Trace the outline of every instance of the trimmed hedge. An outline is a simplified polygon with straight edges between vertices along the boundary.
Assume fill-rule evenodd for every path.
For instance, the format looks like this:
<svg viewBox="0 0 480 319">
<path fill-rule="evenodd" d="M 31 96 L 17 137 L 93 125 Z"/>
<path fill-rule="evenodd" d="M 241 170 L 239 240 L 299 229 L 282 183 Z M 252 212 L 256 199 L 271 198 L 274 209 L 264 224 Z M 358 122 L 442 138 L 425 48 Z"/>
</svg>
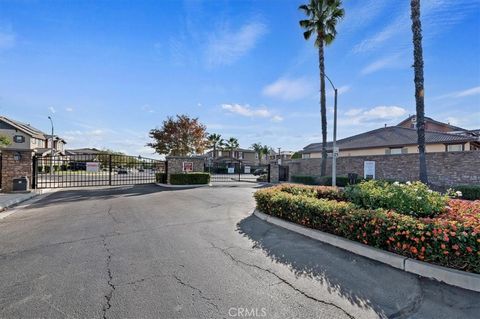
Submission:
<svg viewBox="0 0 480 319">
<path fill-rule="evenodd" d="M 165 173 L 157 173 L 155 174 L 156 182 L 159 183 L 166 184 L 167 182 L 167 174 Z"/>
<path fill-rule="evenodd" d="M 315 178 L 316 177 L 310 176 L 292 175 L 290 178 L 292 182 L 297 183 L 308 185 L 313 185 L 317 184 Z"/>
<path fill-rule="evenodd" d="M 170 177 L 170 184 L 175 185 L 189 185 L 204 184 L 208 184 L 210 181 L 210 174 L 208 173 L 199 172 L 195 172 L 193 173 L 187 173 L 171 174 Z"/>
<path fill-rule="evenodd" d="M 345 194 L 348 200 L 363 208 L 370 209 L 374 209 L 381 208 L 393 210 L 397 212 L 417 217 L 432 217 L 442 212 L 448 200 L 448 196 L 445 196 L 431 190 L 424 184 L 420 182 L 401 184 L 397 182 L 392 183 L 384 181 L 369 180 L 353 186 L 347 186 L 345 189 Z"/>
<path fill-rule="evenodd" d="M 463 199 L 470 200 L 480 200 L 480 185 L 460 185 L 453 188 L 457 191 L 460 191 L 462 194 L 461 198 Z"/>
<path fill-rule="evenodd" d="M 313 197 L 305 194 L 312 194 L 310 187 L 303 193 L 298 191 L 299 185 L 296 190 L 288 192 L 288 187 L 284 188 L 276 187 L 259 190 L 254 195 L 259 210 L 267 214 L 309 227 L 330 233 L 411 258 L 470 272 L 480 273 L 480 225 L 477 220 L 473 220 L 469 223 L 455 219 L 447 214 L 442 215 L 437 218 L 417 218 L 382 209 L 361 209 L 352 203 Z M 453 208 L 449 214 L 455 213 Z M 297 195 L 292 193 L 302 193 Z"/>
</svg>

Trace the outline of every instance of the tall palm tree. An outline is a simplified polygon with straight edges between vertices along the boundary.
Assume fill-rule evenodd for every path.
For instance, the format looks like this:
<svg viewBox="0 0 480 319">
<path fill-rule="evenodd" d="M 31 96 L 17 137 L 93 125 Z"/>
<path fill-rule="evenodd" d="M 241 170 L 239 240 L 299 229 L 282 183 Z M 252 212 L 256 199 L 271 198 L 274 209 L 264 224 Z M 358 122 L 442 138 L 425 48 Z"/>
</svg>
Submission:
<svg viewBox="0 0 480 319">
<path fill-rule="evenodd" d="M 224 143 L 224 141 L 221 136 L 222 135 L 218 134 L 213 133 L 208 136 L 208 141 L 210 145 L 213 149 L 213 156 L 214 160 L 216 158 L 217 148 L 222 147 Z"/>
<path fill-rule="evenodd" d="M 428 183 L 425 149 L 425 125 L 424 90 L 424 75 L 423 68 L 424 64 L 423 60 L 422 37 L 422 33 L 420 15 L 420 0 L 411 0 L 411 14 L 413 38 L 414 76 L 415 89 L 416 111 L 417 138 L 419 153 L 419 177 L 421 182 Z"/>
<path fill-rule="evenodd" d="M 262 144 L 260 143 L 255 143 L 251 146 L 254 151 L 255 151 L 258 156 L 259 162 L 261 163 L 263 148 Z"/>
<path fill-rule="evenodd" d="M 233 151 L 239 147 L 238 139 L 234 138 L 235 137 L 230 137 L 225 143 L 226 148 L 228 149 L 230 153 L 230 157 L 234 158 L 233 157 Z"/>
<path fill-rule="evenodd" d="M 342 4 L 342 0 L 310 0 L 309 4 L 304 4 L 299 7 L 306 15 L 308 19 L 299 21 L 300 26 L 305 30 L 303 34 L 306 41 L 314 34 L 316 35 L 315 45 L 318 49 L 319 58 L 320 80 L 320 104 L 321 116 L 322 138 L 322 154 L 321 175 L 325 176 L 326 172 L 327 150 L 327 125 L 326 104 L 325 81 L 324 46 L 331 44 L 337 35 L 336 26 L 339 20 L 343 18 L 345 13 Z"/>
<path fill-rule="evenodd" d="M 272 149 L 272 148 L 266 145 L 265 144 L 262 148 L 262 152 L 265 156 L 265 159 L 268 164 L 268 155 Z"/>
</svg>

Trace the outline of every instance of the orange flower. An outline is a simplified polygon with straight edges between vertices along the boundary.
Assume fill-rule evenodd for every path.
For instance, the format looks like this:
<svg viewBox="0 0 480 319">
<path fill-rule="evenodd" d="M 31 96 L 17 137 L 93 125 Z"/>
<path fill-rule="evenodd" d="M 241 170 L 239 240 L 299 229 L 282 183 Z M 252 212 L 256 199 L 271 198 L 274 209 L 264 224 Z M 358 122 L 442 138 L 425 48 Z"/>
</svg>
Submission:
<svg viewBox="0 0 480 319">
<path fill-rule="evenodd" d="M 417 254 L 418 252 L 416 248 L 417 247 L 411 247 L 410 251 L 414 254 Z"/>
</svg>

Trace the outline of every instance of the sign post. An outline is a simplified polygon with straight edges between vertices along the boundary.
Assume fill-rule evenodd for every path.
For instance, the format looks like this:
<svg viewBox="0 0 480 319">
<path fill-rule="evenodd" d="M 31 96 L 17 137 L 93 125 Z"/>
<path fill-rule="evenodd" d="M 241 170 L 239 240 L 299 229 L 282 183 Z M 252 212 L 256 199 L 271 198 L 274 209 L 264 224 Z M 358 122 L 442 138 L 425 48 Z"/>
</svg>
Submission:
<svg viewBox="0 0 480 319">
<path fill-rule="evenodd" d="M 100 167 L 100 163 L 98 162 L 86 162 L 86 171 L 89 172 L 99 172 Z"/>
<path fill-rule="evenodd" d="M 364 161 L 364 178 L 367 179 L 375 179 L 375 161 Z"/>
</svg>

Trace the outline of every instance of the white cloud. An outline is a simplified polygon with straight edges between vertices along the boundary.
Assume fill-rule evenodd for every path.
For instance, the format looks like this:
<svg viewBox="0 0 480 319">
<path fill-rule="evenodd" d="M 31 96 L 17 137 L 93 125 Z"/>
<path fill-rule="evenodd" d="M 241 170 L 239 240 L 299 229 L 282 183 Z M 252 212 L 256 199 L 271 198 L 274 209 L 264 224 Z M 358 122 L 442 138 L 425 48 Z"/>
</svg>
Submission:
<svg viewBox="0 0 480 319">
<path fill-rule="evenodd" d="M 386 68 L 391 68 L 396 66 L 400 64 L 399 58 L 401 54 L 396 54 L 381 58 L 371 63 L 365 67 L 361 70 L 361 74 L 365 75 L 373 73 Z"/>
<path fill-rule="evenodd" d="M 435 100 L 447 98 L 459 98 L 478 95 L 480 94 L 480 86 L 476 86 L 471 88 L 460 91 L 457 91 L 442 95 L 432 98 Z"/>
<path fill-rule="evenodd" d="M 262 93 L 267 96 L 272 97 L 279 98 L 285 100 L 298 100 L 307 97 L 311 96 L 315 91 L 315 82 L 304 78 L 291 79 L 287 78 L 281 78 L 263 88 Z"/>
<path fill-rule="evenodd" d="M 143 105 L 141 109 L 143 109 L 141 110 L 147 113 L 155 113 L 155 110 L 148 104 L 144 104 L 146 105 Z"/>
<path fill-rule="evenodd" d="M 222 104 L 221 108 L 231 113 L 237 114 L 248 117 L 260 117 L 264 118 L 272 116 L 271 112 L 265 108 L 257 108 L 259 109 L 252 108 L 248 105 L 232 104 Z"/>
<path fill-rule="evenodd" d="M 480 86 L 479 86 L 464 90 L 456 93 L 456 97 L 462 97 L 476 95 L 480 94 Z"/>
<path fill-rule="evenodd" d="M 253 49 L 262 35 L 263 35 L 267 32 L 267 28 L 263 23 L 257 22 L 251 22 L 244 25 L 239 30 L 232 30 L 226 25 L 211 34 L 208 40 L 205 55 L 206 62 L 208 66 L 228 65 L 233 63 Z"/>
<path fill-rule="evenodd" d="M 71 107 L 67 107 L 66 109 L 65 107 L 65 111 L 69 112 L 73 112 L 75 110 Z"/>
<path fill-rule="evenodd" d="M 341 121 L 342 123 L 355 125 L 358 124 L 362 124 L 371 122 L 386 121 L 397 119 L 406 115 L 408 111 L 404 108 L 399 106 L 377 106 L 370 109 L 364 109 L 354 108 L 347 111 L 342 115 L 344 115 Z"/>
<path fill-rule="evenodd" d="M 56 114 L 56 111 L 54 107 L 51 106 L 48 108 L 50 112 L 54 114 L 55 112 Z"/>
<path fill-rule="evenodd" d="M 277 114 L 275 114 L 266 108 L 265 107 L 257 108 L 253 108 L 247 104 L 246 105 L 234 104 L 222 104 L 221 106 L 223 110 L 233 114 L 237 114 L 245 117 L 256 118 L 269 118 L 273 122 L 279 122 L 283 121 L 283 117 Z"/>
</svg>

